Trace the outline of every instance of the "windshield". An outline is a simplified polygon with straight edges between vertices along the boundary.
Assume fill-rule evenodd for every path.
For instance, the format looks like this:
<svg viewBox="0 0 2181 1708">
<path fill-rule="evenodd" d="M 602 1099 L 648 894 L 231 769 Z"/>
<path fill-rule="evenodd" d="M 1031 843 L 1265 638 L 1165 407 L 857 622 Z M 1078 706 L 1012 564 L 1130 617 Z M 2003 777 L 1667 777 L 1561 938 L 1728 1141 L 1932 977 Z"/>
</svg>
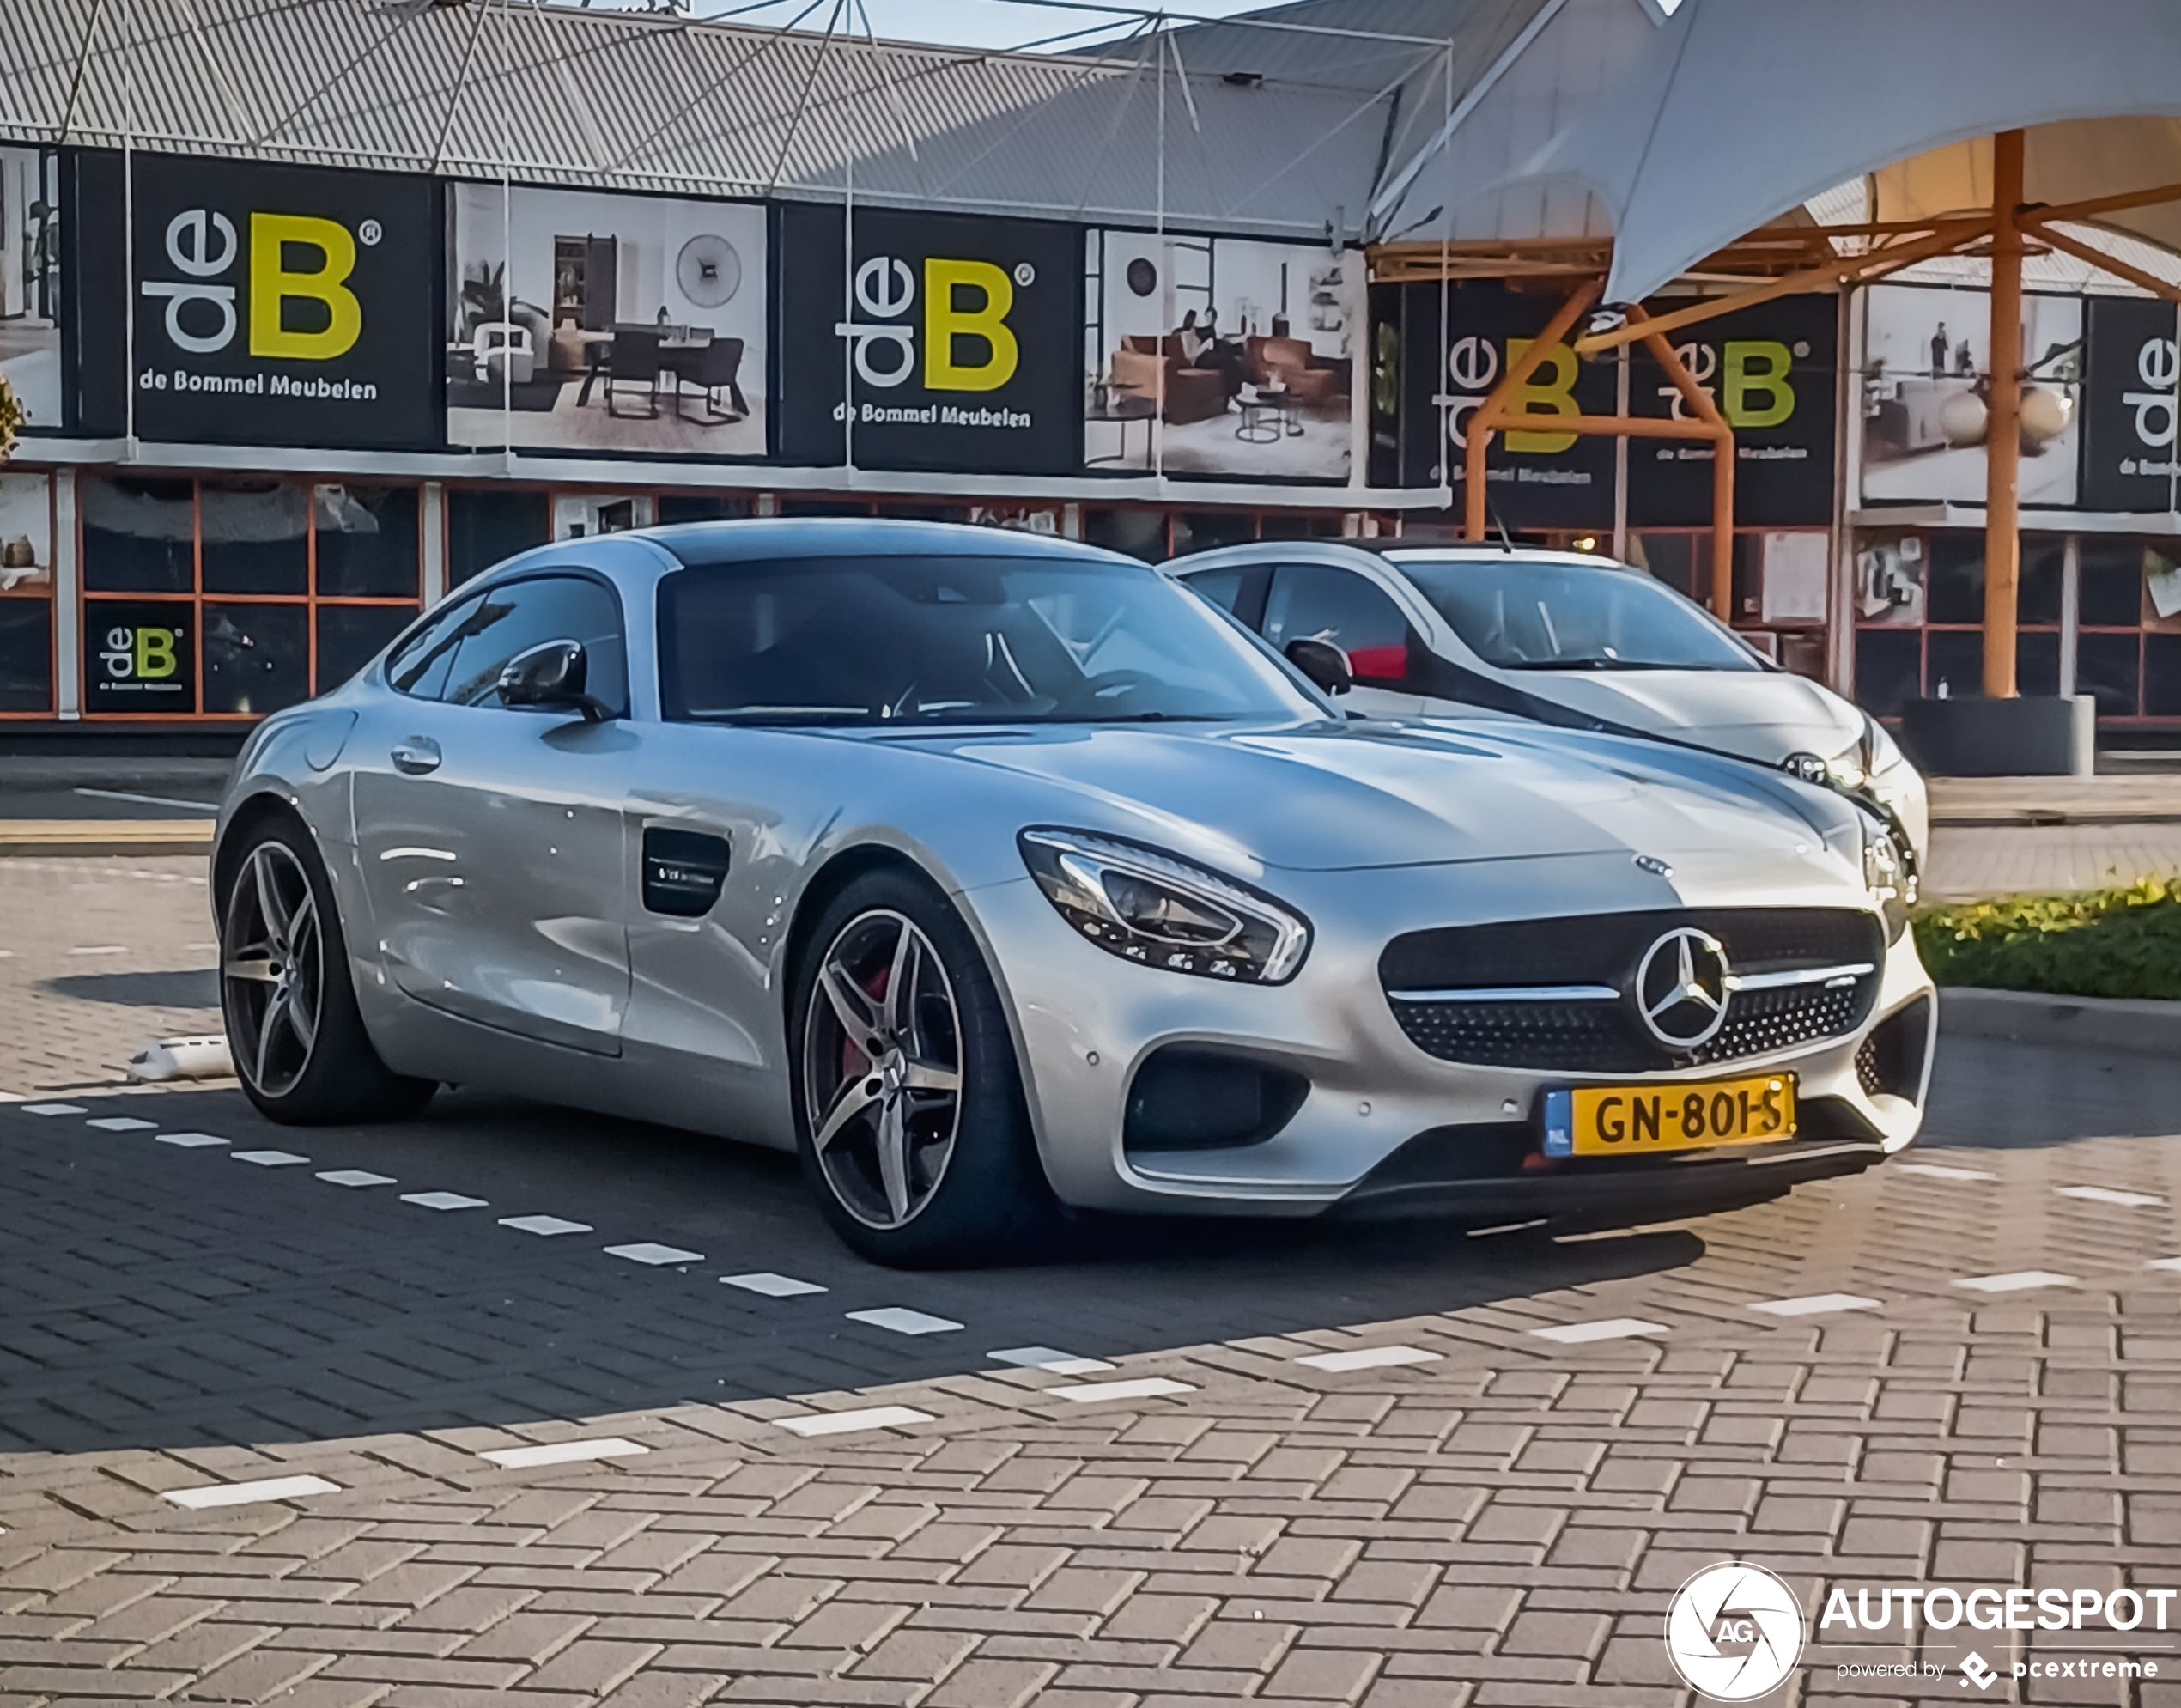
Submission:
<svg viewBox="0 0 2181 1708">
<path fill-rule="evenodd" d="M 1762 668 L 1753 655 L 1699 608 L 1639 572 L 1511 557 L 1399 561 L 1397 565 L 1484 663 L 1504 669 L 1683 669 L 1754 671 Z"/>
<path fill-rule="evenodd" d="M 1327 715 L 1276 665 L 1203 602 L 1147 568 L 1062 558 L 922 556 L 732 563 L 690 568 L 665 577 L 659 592 L 660 684 L 669 720 L 835 725 L 1203 720 L 1291 721 Z"/>
</svg>

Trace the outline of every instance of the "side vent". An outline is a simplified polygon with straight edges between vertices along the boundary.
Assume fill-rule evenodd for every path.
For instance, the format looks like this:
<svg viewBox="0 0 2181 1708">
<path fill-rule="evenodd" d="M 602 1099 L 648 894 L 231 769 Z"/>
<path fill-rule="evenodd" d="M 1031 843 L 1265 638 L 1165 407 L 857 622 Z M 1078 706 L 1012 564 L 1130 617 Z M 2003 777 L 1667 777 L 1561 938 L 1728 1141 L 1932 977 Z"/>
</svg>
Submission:
<svg viewBox="0 0 2181 1708">
<path fill-rule="evenodd" d="M 663 827 L 650 827 L 643 833 L 641 886 L 643 904 L 649 912 L 692 919 L 707 914 L 720 896 L 731 861 L 727 840 L 718 836 Z"/>
</svg>

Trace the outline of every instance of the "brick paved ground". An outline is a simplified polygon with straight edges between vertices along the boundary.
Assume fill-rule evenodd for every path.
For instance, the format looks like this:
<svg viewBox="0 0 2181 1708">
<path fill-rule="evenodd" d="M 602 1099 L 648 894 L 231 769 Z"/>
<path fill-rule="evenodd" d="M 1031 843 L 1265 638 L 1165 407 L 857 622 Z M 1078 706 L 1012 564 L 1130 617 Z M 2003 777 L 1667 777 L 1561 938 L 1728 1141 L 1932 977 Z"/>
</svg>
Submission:
<svg viewBox="0 0 2181 1708">
<path fill-rule="evenodd" d="M 779 1162 L 650 1128 L 453 1097 L 415 1127 L 366 1131 L 270 1129 L 231 1091 L 71 1096 L 74 1114 L 0 1110 L 0 1704 L 161 1700 L 432 1708 L 477 1705 L 899 1704 L 904 1708 L 1173 1708 L 1246 1699 L 1291 1705 L 1686 1703 L 1659 1642 L 1667 1597 L 1697 1567 L 1739 1556 L 1778 1571 L 1814 1610 L 1834 1583 L 2181 1587 L 2181 1272 L 2154 1265 L 2179 1253 L 2181 1063 L 1964 1044 L 1948 1049 L 1929 1140 L 1911 1163 L 1753 1209 L 1608 1238 L 1457 1237 L 1437 1227 L 1099 1227 L 1042 1265 L 999 1273 L 903 1276 L 864 1266 L 833 1243 Z M 10 1036 L 8 1085 L 83 1085 L 155 1010 L 93 1000 L 59 950 L 126 941 L 137 960 L 99 976 L 187 971 L 204 892 L 179 881 L 0 864 L 0 939 Z M 1999 1668 L 2093 1643 L 2162 1664 L 2160 1681 L 2001 1681 L 1989 1699 L 2181 1705 L 2181 1632 L 1953 1632 L 1819 1645 L 1777 1699 L 1814 1704 L 1975 1698 L 1953 1668 L 1971 1647 Z M 302 1474 L 330 1489 L 192 1512 L 170 1493 Z M 501 1467 L 483 1452 L 610 1437 L 648 1450 L 600 1460 Z M 1840 1681 L 1838 1663 L 1917 1658 L 1943 1668 L 1929 1681 Z M 788 1425 L 884 1406 L 922 1415 L 815 1438 Z M 1115 1366 L 1069 1372 L 1011 1366 L 993 1352 L 1036 1346 Z M 910 1336 L 848 1316 L 889 1306 L 957 1324 Z M 1325 1370 L 1298 1359 L 1392 1346 L 1417 1362 Z M 827 1289 L 781 1298 L 720 1283 L 756 1271 Z M 1829 1293 L 1861 1305 L 1795 1316 L 1759 1307 Z M 607 1251 L 641 1241 L 686 1255 L 653 1266 Z M 1996 1292 L 1959 1282 L 2028 1271 L 2044 1284 Z M 538 1214 L 585 1225 L 550 1237 L 501 1225 Z M 442 1210 L 404 1199 L 435 1191 L 485 1201 Z"/>
</svg>

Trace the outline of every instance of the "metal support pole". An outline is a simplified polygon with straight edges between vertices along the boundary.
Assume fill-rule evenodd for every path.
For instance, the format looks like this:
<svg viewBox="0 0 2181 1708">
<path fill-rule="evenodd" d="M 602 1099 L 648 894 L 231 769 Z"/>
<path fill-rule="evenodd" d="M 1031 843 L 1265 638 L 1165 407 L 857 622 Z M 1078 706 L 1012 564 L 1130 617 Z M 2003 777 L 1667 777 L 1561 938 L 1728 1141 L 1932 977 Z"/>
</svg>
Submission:
<svg viewBox="0 0 2181 1708">
<path fill-rule="evenodd" d="M 2018 692 L 2015 662 L 2020 550 L 2018 493 L 2022 349 L 2021 303 L 2022 237 L 2018 219 L 2023 198 L 2024 135 L 2017 130 L 1998 132 L 1993 138 L 1994 183 L 1992 222 L 1988 415 L 1985 441 L 1987 477 L 1982 686 L 1986 697 L 2014 697 Z"/>
<path fill-rule="evenodd" d="M 1592 278 L 1577 286 L 1542 331 L 1510 366 L 1497 386 L 1468 419 L 1465 454 L 1465 538 L 1479 542 L 1486 538 L 1485 450 L 1491 431 L 1501 419 L 1515 419 L 1504 414 L 1506 405 L 1596 299 L 1604 282 Z M 1556 422 L 1552 430 L 1566 430 Z"/>
<path fill-rule="evenodd" d="M 1733 431 L 1706 390 L 1698 384 L 1662 332 L 1645 330 L 1643 341 L 1706 431 L 1713 444 L 1713 552 L 1710 605 L 1715 615 L 1723 623 L 1731 623 L 1733 613 L 1732 580 L 1736 450 Z M 1630 324 L 1642 326 L 1649 318 L 1638 304 L 1630 308 Z"/>
</svg>

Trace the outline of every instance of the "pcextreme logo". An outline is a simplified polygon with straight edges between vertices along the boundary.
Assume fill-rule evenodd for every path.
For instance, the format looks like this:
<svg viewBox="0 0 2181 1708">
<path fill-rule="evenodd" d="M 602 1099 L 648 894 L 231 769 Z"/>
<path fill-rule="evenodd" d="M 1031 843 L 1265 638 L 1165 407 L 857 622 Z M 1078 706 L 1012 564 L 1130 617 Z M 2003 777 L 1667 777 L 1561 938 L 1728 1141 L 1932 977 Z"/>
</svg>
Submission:
<svg viewBox="0 0 2181 1708">
<path fill-rule="evenodd" d="M 239 331 L 237 264 L 247 283 L 247 351 L 252 356 L 312 361 L 334 361 L 354 347 L 363 329 L 362 304 L 347 283 L 356 265 L 357 245 L 374 246 L 383 235 L 376 220 L 364 220 L 354 233 L 335 220 L 313 216 L 253 210 L 247 215 L 247 244 L 226 213 L 197 207 L 176 213 L 165 228 L 165 259 L 183 278 L 146 279 L 140 287 L 144 296 L 165 299 L 164 330 L 174 346 L 190 354 L 208 355 L 228 350 Z M 293 319 L 309 329 L 290 326 L 290 302 L 312 305 Z"/>
<path fill-rule="evenodd" d="M 855 373 L 868 385 L 890 390 L 916 377 L 925 390 L 978 393 L 998 390 L 1013 378 L 1020 363 L 1019 346 L 1007 323 L 1018 289 L 1033 286 L 1037 274 L 1028 261 L 1007 270 L 987 260 L 933 256 L 922 261 L 921 372 L 919 375 L 918 328 L 912 316 L 920 291 L 920 277 L 907 261 L 884 254 L 864 260 L 853 275 L 855 307 L 866 318 L 836 324 L 835 333 L 851 341 Z"/>
</svg>

